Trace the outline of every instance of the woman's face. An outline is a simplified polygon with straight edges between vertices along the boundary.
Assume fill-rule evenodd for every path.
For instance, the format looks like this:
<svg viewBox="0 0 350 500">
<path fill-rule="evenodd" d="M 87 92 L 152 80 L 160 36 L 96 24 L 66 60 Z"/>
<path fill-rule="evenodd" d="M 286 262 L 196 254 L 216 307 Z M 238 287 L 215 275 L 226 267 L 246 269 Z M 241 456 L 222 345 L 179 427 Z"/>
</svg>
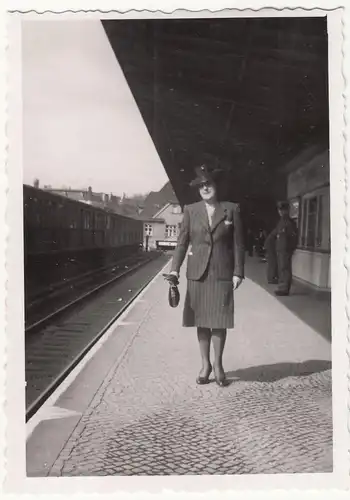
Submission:
<svg viewBox="0 0 350 500">
<path fill-rule="evenodd" d="M 204 201 L 211 201 L 215 199 L 216 197 L 216 188 L 214 184 L 209 182 L 205 182 L 207 183 L 202 183 L 199 188 L 199 192 L 201 197 Z"/>
</svg>

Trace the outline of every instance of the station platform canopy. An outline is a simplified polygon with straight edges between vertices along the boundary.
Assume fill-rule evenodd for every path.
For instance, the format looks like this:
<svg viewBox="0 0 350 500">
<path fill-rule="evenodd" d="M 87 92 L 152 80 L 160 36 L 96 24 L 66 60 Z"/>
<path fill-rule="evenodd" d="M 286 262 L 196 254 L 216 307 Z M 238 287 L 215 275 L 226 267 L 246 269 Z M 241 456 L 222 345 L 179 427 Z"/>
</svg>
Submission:
<svg viewBox="0 0 350 500">
<path fill-rule="evenodd" d="M 195 195 L 188 185 L 193 176 L 194 167 L 206 162 L 225 169 L 225 198 L 240 202 L 247 198 L 264 198 L 281 199 L 285 194 L 285 175 L 282 168 L 302 151 L 314 146 L 328 148 L 328 54 L 327 21 L 326 17 L 275 17 L 271 18 L 237 18 L 133 20 L 104 20 L 103 26 L 177 196 L 181 204 L 193 202 Z"/>
</svg>

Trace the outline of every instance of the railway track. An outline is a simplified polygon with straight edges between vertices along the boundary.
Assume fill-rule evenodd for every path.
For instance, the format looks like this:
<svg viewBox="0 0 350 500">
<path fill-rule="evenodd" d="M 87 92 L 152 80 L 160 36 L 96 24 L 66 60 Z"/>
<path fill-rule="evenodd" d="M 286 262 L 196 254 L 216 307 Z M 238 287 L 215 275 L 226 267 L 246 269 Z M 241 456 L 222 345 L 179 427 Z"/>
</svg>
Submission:
<svg viewBox="0 0 350 500">
<path fill-rule="evenodd" d="M 136 298 L 169 259 L 168 255 L 161 254 L 157 257 L 137 264 L 119 275 L 87 292 L 79 298 L 75 299 L 58 310 L 43 318 L 26 332 L 25 357 L 26 385 L 26 421 L 28 421 L 99 339 Z"/>
<path fill-rule="evenodd" d="M 34 298 L 29 298 L 26 302 L 26 321 L 25 330 L 27 334 L 36 330 L 49 321 L 56 315 L 63 313 L 80 301 L 88 298 L 124 276 L 132 272 L 140 266 L 159 256 L 158 252 L 153 252 L 149 254 L 139 253 L 112 265 L 97 269 L 62 282 L 55 284 L 39 294 Z"/>
<path fill-rule="evenodd" d="M 135 260 L 142 259 L 144 255 L 144 251 L 139 251 L 128 255 L 128 256 L 110 263 L 107 265 L 91 270 L 86 270 L 72 276 L 61 279 L 58 281 L 50 281 L 50 284 L 45 287 L 32 285 L 33 286 L 28 285 L 28 289 L 26 290 L 27 302 L 28 303 L 27 307 L 31 308 L 41 303 L 43 299 L 45 299 L 49 296 L 53 296 L 63 290 L 70 286 L 74 286 L 78 283 L 83 282 L 92 278 L 100 273 L 106 272 L 114 268 L 120 268 L 125 265 L 128 265 Z"/>
</svg>

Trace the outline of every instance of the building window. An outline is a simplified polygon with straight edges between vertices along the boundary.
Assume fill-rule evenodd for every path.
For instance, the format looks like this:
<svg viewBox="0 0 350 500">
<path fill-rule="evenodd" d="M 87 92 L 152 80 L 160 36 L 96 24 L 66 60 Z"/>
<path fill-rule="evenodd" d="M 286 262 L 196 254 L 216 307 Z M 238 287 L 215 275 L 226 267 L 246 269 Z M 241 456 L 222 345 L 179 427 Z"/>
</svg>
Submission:
<svg viewBox="0 0 350 500">
<path fill-rule="evenodd" d="M 306 196 L 302 201 L 301 222 L 301 229 L 299 235 L 299 242 L 300 246 L 308 249 L 321 250 L 330 250 L 330 236 L 329 217 L 327 217 L 329 209 L 329 192 L 324 191 L 316 194 Z M 327 209 L 327 203 L 328 205 L 328 212 Z"/>
<path fill-rule="evenodd" d="M 299 227 L 300 207 L 300 203 L 299 199 L 295 199 L 290 201 L 290 216 L 298 227 Z"/>
<path fill-rule="evenodd" d="M 152 236 L 153 233 L 153 229 L 152 224 L 145 224 L 145 235 L 150 236 Z"/>
<path fill-rule="evenodd" d="M 307 212 L 308 200 L 304 199 L 302 202 L 302 209 L 301 218 L 302 222 L 301 225 L 301 230 L 299 234 L 299 243 L 303 248 L 306 244 L 306 239 L 307 219 Z"/>
<path fill-rule="evenodd" d="M 325 204 L 325 197 L 326 196 L 322 195 L 317 199 L 319 200 L 318 207 L 317 223 L 316 234 L 316 247 L 321 247 L 323 242 L 323 228 L 324 224 L 323 215 L 323 208 Z"/>
<path fill-rule="evenodd" d="M 315 197 L 308 200 L 307 207 L 307 218 L 306 241 L 306 247 L 311 248 L 316 247 L 317 220 L 318 213 L 318 199 L 319 198 Z"/>
<path fill-rule="evenodd" d="M 166 238 L 176 237 L 177 233 L 177 229 L 176 225 L 166 225 L 165 232 Z"/>
</svg>

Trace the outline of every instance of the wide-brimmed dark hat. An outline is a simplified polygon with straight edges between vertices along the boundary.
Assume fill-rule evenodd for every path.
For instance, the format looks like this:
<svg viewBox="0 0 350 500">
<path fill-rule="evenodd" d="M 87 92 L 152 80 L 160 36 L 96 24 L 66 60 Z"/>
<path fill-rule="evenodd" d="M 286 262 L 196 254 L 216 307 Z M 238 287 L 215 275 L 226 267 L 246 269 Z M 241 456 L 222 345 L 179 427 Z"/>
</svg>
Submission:
<svg viewBox="0 0 350 500">
<path fill-rule="evenodd" d="M 190 183 L 190 186 L 194 187 L 198 187 L 200 185 L 204 183 L 211 183 L 216 181 L 221 173 L 223 172 L 222 169 L 216 168 L 216 169 L 208 167 L 206 164 L 204 164 L 200 166 L 195 168 L 195 172 L 196 176 Z"/>
<path fill-rule="evenodd" d="M 288 201 L 279 201 L 277 204 L 277 208 L 281 210 L 288 210 L 290 209 L 290 205 Z"/>
</svg>

